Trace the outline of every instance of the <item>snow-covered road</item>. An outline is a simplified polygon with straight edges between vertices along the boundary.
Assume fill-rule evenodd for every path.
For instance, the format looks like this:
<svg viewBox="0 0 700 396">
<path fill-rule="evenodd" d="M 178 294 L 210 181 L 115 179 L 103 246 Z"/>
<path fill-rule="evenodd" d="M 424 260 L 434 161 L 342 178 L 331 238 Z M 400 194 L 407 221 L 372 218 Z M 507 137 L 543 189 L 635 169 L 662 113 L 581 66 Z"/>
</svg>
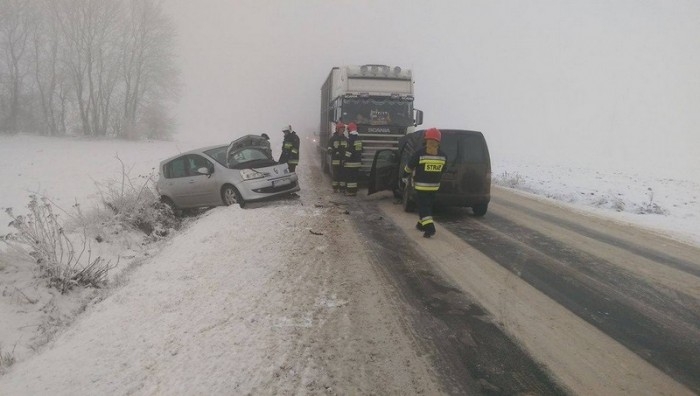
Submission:
<svg viewBox="0 0 700 396">
<path fill-rule="evenodd" d="M 222 207 L 211 210 L 167 243 L 161 252 L 128 273 L 127 282 L 111 291 L 103 301 L 92 304 L 76 323 L 41 353 L 17 365 L 0 380 L 0 393 L 9 395 L 180 394 L 276 394 L 321 393 L 345 394 L 392 393 L 439 393 L 439 386 L 425 357 L 419 356 L 394 309 L 394 303 L 373 269 L 353 231 L 346 213 L 307 187 L 319 182 L 304 165 L 299 171 L 303 190 L 298 198 L 253 205 L 251 209 Z"/>
<path fill-rule="evenodd" d="M 48 293 L 41 280 L 31 278 L 31 264 L 0 255 L 0 315 L 11 320 L 0 323 L 0 352 L 7 353 L 16 344 L 18 361 L 0 379 L 0 394 L 145 394 L 278 393 L 289 394 L 450 393 L 454 389 L 446 387 L 444 365 L 436 364 L 441 352 L 434 349 L 437 338 L 415 328 L 419 304 L 406 311 L 405 291 L 394 283 L 372 241 L 372 227 L 394 226 L 394 243 L 381 248 L 397 251 L 410 240 L 420 254 L 465 272 L 465 254 L 450 252 L 465 243 L 441 228 L 435 241 L 412 237 L 414 218 L 391 206 L 391 195 L 351 198 L 330 194 L 329 180 L 318 169 L 313 145 L 302 145 L 303 160 L 299 169 L 302 190 L 298 197 L 248 205 L 245 210 L 236 206 L 211 209 L 166 241 L 140 249 L 138 236 L 113 235 L 111 243 L 98 245 L 124 257 L 116 283 L 72 322 L 60 315 L 57 338 L 43 332 L 52 327 L 66 297 Z M 500 318 L 505 303 L 503 287 L 527 291 L 530 287 L 478 255 L 469 263 L 475 270 L 464 275 L 475 284 L 462 288 L 463 295 L 485 293 L 466 304 L 473 308 L 480 304 L 498 320 L 483 322 L 513 324 L 517 315 Z M 660 218 L 697 239 L 697 225 L 687 226 L 693 221 L 696 189 L 676 193 L 667 183 L 668 192 L 660 196 L 660 203 L 671 210 L 665 215 L 638 215 L 654 222 Z M 547 307 L 540 321 L 526 309 L 515 312 L 526 321 L 517 326 L 537 333 L 524 340 L 512 327 L 504 326 L 524 345 L 543 338 L 534 329 L 556 318 Z M 600 380 L 592 373 L 589 381 L 577 373 L 577 364 L 566 364 L 554 375 L 579 391 Z M 353 200 L 368 201 L 364 211 L 373 206 L 372 222 L 353 222 Z M 409 271 L 418 271 L 423 284 L 435 282 L 439 271 L 429 276 L 414 264 L 422 258 L 401 256 Z M 39 181 L 46 177 L 47 167 L 6 176 Z M 494 192 L 494 211 L 483 220 L 488 224 L 508 214 Z M 568 234 L 540 222 L 527 226 L 556 238 Z M 499 275 L 489 283 L 474 275 L 489 268 Z M 146 142 L 154 159 L 169 148 Z M 622 259 L 637 271 L 648 272 L 635 259 Z M 533 299 L 515 295 L 513 303 L 532 305 Z M 562 318 L 579 323 L 572 313 L 558 307 Z M 63 203 L 88 193 L 70 190 Z M 58 156 L 66 142 L 56 140 L 52 156 Z M 550 213 L 552 200 L 539 199 L 545 207 L 537 211 Z M 148 173 L 150 162 L 137 166 L 136 172 Z M 591 366 L 605 373 L 605 366 L 591 359 Z M 427 297 L 442 305 L 442 292 Z M 592 342 L 594 356 L 606 343 Z M 451 339 L 469 343 L 470 337 L 450 335 Z M 85 169 L 75 156 L 75 173 Z M 143 158 L 135 153 L 119 155 L 123 158 Z M 22 143 L 27 139 L 18 136 L 7 141 Z M 21 202 L 21 194 L 13 194 L 12 202 Z M 662 274 L 661 283 L 676 282 Z M 632 376 L 640 388 L 651 389 Z M 36 340 L 44 337 L 51 341 L 46 345 Z M 549 360 L 535 352 L 531 354 L 541 360 Z M 607 376 L 614 384 L 620 376 Z M 559 332 L 556 322 L 549 330 Z M 398 220 L 390 213 L 399 211 Z"/>
</svg>

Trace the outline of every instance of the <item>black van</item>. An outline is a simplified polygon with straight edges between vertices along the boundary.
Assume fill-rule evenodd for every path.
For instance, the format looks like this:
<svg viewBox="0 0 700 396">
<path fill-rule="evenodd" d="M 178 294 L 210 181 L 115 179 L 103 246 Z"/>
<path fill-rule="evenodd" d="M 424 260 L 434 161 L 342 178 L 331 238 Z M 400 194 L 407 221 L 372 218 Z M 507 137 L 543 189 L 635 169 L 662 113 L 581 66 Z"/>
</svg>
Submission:
<svg viewBox="0 0 700 396">
<path fill-rule="evenodd" d="M 436 197 L 436 205 L 470 207 L 476 216 L 486 215 L 490 198 L 491 176 L 491 166 L 488 148 L 483 134 L 477 131 L 441 129 L 441 149 L 447 156 L 447 166 L 442 176 L 441 185 Z M 393 191 L 395 197 L 402 199 L 405 211 L 415 211 L 414 191 L 409 178 L 400 178 L 401 171 L 415 151 L 424 144 L 423 136 L 426 130 L 420 130 L 400 138 L 398 149 L 376 151 L 368 184 L 368 195 L 385 190 Z"/>
</svg>

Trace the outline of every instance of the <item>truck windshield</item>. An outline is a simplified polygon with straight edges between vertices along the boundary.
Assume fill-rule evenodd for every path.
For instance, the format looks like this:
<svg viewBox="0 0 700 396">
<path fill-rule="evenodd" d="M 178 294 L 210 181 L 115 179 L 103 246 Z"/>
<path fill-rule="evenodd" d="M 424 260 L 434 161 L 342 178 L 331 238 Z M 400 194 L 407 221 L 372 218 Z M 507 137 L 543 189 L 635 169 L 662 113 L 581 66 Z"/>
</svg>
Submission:
<svg viewBox="0 0 700 396">
<path fill-rule="evenodd" d="M 390 125 L 406 127 L 413 125 L 412 102 L 408 101 L 392 99 L 364 98 L 344 98 L 342 105 L 342 121 L 347 123 L 354 122 L 357 124 L 374 125 Z"/>
</svg>

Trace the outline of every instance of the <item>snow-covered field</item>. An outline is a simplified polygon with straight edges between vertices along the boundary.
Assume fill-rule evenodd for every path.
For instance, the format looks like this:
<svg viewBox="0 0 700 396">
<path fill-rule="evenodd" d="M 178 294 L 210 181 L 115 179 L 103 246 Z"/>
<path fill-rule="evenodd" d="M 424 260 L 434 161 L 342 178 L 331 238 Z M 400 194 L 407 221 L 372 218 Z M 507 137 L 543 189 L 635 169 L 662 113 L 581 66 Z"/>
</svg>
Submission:
<svg viewBox="0 0 700 396">
<path fill-rule="evenodd" d="M 120 180 L 122 176 L 122 161 L 131 177 L 145 177 L 154 173 L 160 160 L 181 151 L 217 142 L 150 142 L 92 141 L 68 138 L 64 139 L 20 135 L 16 136 L 0 136 L 0 209 L 0 235 L 10 232 L 9 217 L 3 210 L 11 207 L 16 215 L 25 213 L 30 194 L 41 194 L 59 207 L 62 218 L 69 218 L 72 204 L 79 202 L 83 212 L 100 205 L 99 187 L 111 180 Z M 661 178 L 619 172 L 611 169 L 606 170 L 539 163 L 531 160 L 502 157 L 492 149 L 493 176 L 495 184 L 542 196 L 587 211 L 650 228 L 688 242 L 700 245 L 700 185 L 696 182 L 669 177 Z M 65 296 L 45 287 L 43 281 L 34 278 L 31 262 L 0 244 L 0 356 L 22 361 L 47 342 L 58 329 L 71 322 L 95 293 L 87 289 Z M 135 231 L 124 231 L 117 235 L 113 235 L 104 243 L 92 245 L 93 253 L 115 261 L 119 256 L 119 267 L 114 270 L 117 275 L 125 268 L 146 260 L 160 249 L 160 243 L 147 243 L 143 235 Z M 263 208 L 259 217 L 252 209 L 244 218 L 255 218 L 255 222 L 245 223 L 247 234 L 265 236 L 267 230 L 280 226 L 272 208 Z M 272 243 L 264 248 L 270 257 L 280 257 L 283 253 L 268 250 L 283 249 L 285 245 Z M 196 250 L 196 244 L 207 242 L 194 236 L 191 249 Z M 302 142 L 302 150 L 312 150 L 309 140 Z M 273 136 L 273 147 L 277 153 L 279 144 Z"/>
<path fill-rule="evenodd" d="M 531 159 L 499 158 L 496 152 L 492 161 L 493 183 L 551 199 L 574 207 L 578 209 L 648 228 L 685 242 L 700 245 L 700 183 L 670 175 L 666 177 L 655 177 L 642 173 L 627 173 L 611 169 L 596 169 L 555 164 L 541 163 Z"/>
</svg>

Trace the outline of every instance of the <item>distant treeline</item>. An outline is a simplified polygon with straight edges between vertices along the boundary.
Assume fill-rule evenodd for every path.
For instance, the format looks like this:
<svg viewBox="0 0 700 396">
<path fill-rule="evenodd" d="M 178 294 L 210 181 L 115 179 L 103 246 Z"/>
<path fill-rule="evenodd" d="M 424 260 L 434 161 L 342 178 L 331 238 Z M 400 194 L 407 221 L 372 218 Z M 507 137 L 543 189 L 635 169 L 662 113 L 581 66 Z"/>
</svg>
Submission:
<svg viewBox="0 0 700 396">
<path fill-rule="evenodd" d="M 0 0 L 0 135 L 21 132 L 37 132 L 43 135 L 58 136 L 69 134 L 101 137 L 106 136 L 125 138 L 164 138 L 172 133 L 174 122 L 168 110 L 178 95 L 178 71 L 175 65 L 175 29 L 158 0 Z"/>
</svg>

